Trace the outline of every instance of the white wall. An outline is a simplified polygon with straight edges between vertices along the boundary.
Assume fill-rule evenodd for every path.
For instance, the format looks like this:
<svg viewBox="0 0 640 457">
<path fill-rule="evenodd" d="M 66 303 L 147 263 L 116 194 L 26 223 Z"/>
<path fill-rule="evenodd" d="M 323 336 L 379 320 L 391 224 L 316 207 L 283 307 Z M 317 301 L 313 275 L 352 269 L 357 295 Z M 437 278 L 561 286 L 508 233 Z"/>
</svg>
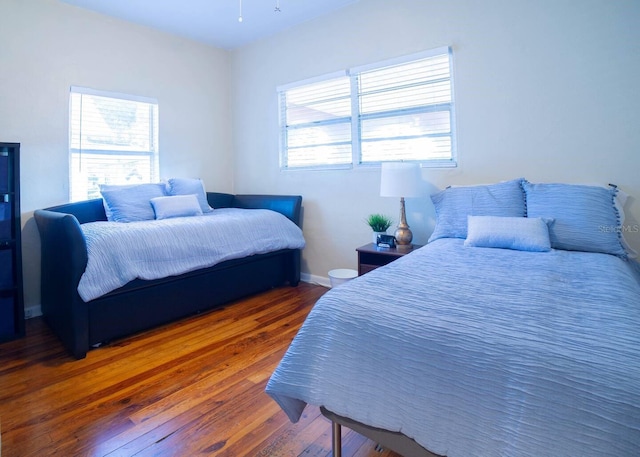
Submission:
<svg viewBox="0 0 640 457">
<path fill-rule="evenodd" d="M 308 245 L 303 254 L 303 271 L 322 278 L 332 268 L 357 266 L 355 248 L 370 241 L 370 231 L 362 221 L 371 212 L 383 212 L 397 219 L 399 202 L 379 196 L 379 170 L 314 171 L 280 172 L 278 162 L 278 130 L 276 86 L 339 70 L 446 45 L 453 46 L 457 116 L 459 167 L 451 170 L 423 169 L 423 178 L 431 184 L 431 192 L 451 184 L 487 183 L 519 177 L 540 182 L 615 183 L 634 197 L 627 206 L 630 226 L 640 222 L 640 120 L 638 78 L 640 71 L 640 2 L 632 0 L 447 0 L 361 0 L 347 8 L 232 52 L 235 163 L 235 192 L 262 192 L 303 194 L 304 230 Z M 417 243 L 425 243 L 433 227 L 433 206 L 428 198 L 407 200 L 407 217 Z M 631 233 L 629 239 L 634 248 L 640 251 L 640 233 Z"/>
<path fill-rule="evenodd" d="M 627 207 L 631 225 L 640 222 L 640 181 L 637 177 L 640 166 L 640 93 L 638 89 L 640 3 L 634 0 L 446 0 L 363 0 L 333 14 L 230 53 L 70 6 L 55 0 L 0 0 L 0 140 L 22 143 L 21 173 L 26 307 L 39 304 L 39 239 L 32 215 L 33 210 L 68 200 L 68 92 L 71 85 L 156 97 L 160 103 L 161 176 L 201 176 L 209 190 L 299 194 L 304 196 L 304 230 L 308 245 L 303 255 L 303 272 L 323 278 L 331 268 L 356 266 L 355 247 L 370 241 L 370 231 L 362 220 L 371 212 L 383 212 L 397 219 L 398 200 L 379 197 L 379 170 L 281 173 L 278 166 L 278 131 L 276 86 L 342 69 L 446 45 L 453 46 L 460 167 L 452 170 L 423 170 L 423 177 L 431 183 L 431 191 L 452 184 L 491 182 L 523 176 L 531 180 L 588 183 L 614 182 L 634 197 Z M 433 226 L 433 208 L 427 197 L 407 200 L 408 218 L 417 243 L 425 243 Z M 631 244 L 640 251 L 640 233 L 630 235 Z"/>
<path fill-rule="evenodd" d="M 39 236 L 32 216 L 33 210 L 68 201 L 68 107 L 70 86 L 75 85 L 158 98 L 159 102 L 160 130 L 160 171 L 163 178 L 174 176 L 201 177 L 209 190 L 232 191 L 232 146 L 229 87 L 230 61 L 227 52 L 86 11 L 54 0 L 0 0 L 0 17 L 0 141 L 21 142 L 21 163 L 25 307 L 39 304 Z"/>
</svg>

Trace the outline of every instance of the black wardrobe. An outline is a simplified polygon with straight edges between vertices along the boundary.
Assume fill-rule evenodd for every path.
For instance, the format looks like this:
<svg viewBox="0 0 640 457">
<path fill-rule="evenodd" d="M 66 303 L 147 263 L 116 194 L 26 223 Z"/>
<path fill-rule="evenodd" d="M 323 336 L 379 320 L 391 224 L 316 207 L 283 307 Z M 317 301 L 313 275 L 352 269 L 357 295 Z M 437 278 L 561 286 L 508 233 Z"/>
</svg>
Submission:
<svg viewBox="0 0 640 457">
<path fill-rule="evenodd" d="M 20 143 L 0 143 L 0 342 L 7 341 L 24 335 L 24 315 L 22 275 L 20 204 L 20 182 L 19 163 Z"/>
</svg>

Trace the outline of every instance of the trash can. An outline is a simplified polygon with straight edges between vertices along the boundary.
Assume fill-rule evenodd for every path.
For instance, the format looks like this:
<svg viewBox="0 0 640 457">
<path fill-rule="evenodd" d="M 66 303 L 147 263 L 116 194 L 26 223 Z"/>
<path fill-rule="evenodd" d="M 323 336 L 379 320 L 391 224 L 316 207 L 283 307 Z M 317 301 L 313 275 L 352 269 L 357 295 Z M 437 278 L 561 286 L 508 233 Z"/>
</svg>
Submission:
<svg viewBox="0 0 640 457">
<path fill-rule="evenodd" d="M 337 286 L 358 276 L 358 271 L 351 269 L 335 269 L 328 272 L 331 285 L 331 288 L 337 287 Z"/>
</svg>

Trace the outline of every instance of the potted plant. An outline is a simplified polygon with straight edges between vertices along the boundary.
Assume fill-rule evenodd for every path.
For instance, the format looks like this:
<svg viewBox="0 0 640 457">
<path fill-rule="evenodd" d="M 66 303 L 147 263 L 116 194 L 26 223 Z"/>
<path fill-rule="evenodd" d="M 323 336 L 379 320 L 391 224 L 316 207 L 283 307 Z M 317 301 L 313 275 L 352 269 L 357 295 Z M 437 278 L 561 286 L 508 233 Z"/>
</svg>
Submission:
<svg viewBox="0 0 640 457">
<path fill-rule="evenodd" d="M 374 245 L 377 241 L 377 236 L 380 234 L 386 234 L 387 230 L 392 224 L 393 220 L 381 214 L 370 214 L 366 220 L 367 224 L 370 226 L 373 231 L 373 239 Z"/>
</svg>

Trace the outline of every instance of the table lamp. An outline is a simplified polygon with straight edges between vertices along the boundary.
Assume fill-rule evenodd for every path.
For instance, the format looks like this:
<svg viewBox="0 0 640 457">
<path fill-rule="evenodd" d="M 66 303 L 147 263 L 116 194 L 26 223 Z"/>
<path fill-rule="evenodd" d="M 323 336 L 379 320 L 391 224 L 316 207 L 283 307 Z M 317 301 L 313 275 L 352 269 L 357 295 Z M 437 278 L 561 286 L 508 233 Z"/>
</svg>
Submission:
<svg viewBox="0 0 640 457">
<path fill-rule="evenodd" d="M 410 246 L 413 238 L 412 233 L 406 221 L 405 204 L 404 197 L 417 197 L 421 196 L 421 180 L 420 167 L 418 163 L 410 162 L 383 162 L 381 169 L 381 178 L 380 195 L 384 197 L 400 197 L 400 221 L 394 235 L 396 240 L 396 244 L 400 246 Z"/>
</svg>

